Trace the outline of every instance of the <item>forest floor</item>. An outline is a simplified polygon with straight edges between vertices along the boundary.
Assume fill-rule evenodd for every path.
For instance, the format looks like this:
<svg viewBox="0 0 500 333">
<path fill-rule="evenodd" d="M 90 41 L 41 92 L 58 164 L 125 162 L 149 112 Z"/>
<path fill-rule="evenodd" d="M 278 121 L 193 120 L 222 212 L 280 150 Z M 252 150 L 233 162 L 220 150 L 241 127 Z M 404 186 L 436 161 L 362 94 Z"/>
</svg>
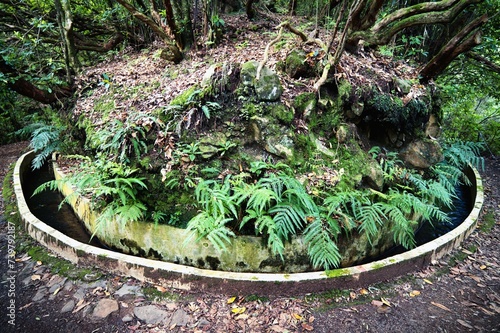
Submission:
<svg viewBox="0 0 500 333">
<path fill-rule="evenodd" d="M 123 276 L 119 276 L 92 268 L 77 267 L 44 251 L 20 229 L 14 234 L 17 248 L 15 268 L 8 267 L 8 236 L 11 232 L 5 215 L 3 198 L 0 202 L 0 269 L 2 273 L 0 296 L 0 326 L 3 332 L 43 333 L 48 332 L 98 333 L 131 332 L 331 332 L 500 332 L 500 158 L 489 157 L 482 172 L 485 200 L 478 222 L 478 227 L 460 247 L 425 269 L 360 289 L 352 290 L 334 290 L 321 294 L 299 295 L 295 297 L 268 297 L 252 294 L 250 289 L 246 295 L 231 295 L 188 292 L 145 283 Z M 9 168 L 26 148 L 27 142 L 0 146 L 0 180 L 2 184 Z M 8 310 L 13 298 L 15 311 Z"/>
<path fill-rule="evenodd" d="M 188 292 L 146 283 L 92 268 L 76 267 L 45 252 L 21 230 L 14 233 L 17 248 L 15 270 L 8 266 L 8 240 L 12 238 L 4 208 L 4 202 L 0 200 L 0 268 L 2 273 L 0 296 L 0 327 L 2 332 L 71 332 L 75 333 L 106 332 L 394 332 L 500 332 L 500 157 L 488 157 L 483 175 L 485 201 L 477 228 L 461 247 L 423 270 L 356 290 L 334 290 L 321 294 L 299 295 L 295 297 L 268 297 L 253 294 L 233 295 Z M 167 105 L 173 97 L 191 85 L 199 82 L 211 64 L 221 61 L 243 62 L 250 60 L 262 61 L 265 46 L 273 37 L 267 34 L 273 28 L 269 22 L 247 22 L 236 16 L 226 20 L 228 31 L 222 44 L 215 49 L 192 51 L 180 65 L 167 64 L 154 49 L 133 55 L 124 53 L 85 71 L 78 79 L 78 99 L 74 116 L 84 115 L 98 124 L 101 115 L 92 111 L 101 96 L 117 87 L 114 97 L 114 117 L 121 119 L 130 111 L 147 111 Z M 411 79 L 416 77 L 416 72 L 403 61 L 396 62 L 372 53 L 361 52 L 358 57 L 345 56 L 337 68 L 338 74 L 347 77 L 354 85 L 375 84 L 380 89 L 395 76 Z M 0 180 L 2 184 L 9 168 L 28 146 L 26 142 L 0 146 Z M 283 77 L 283 102 L 289 105 L 298 91 L 310 91 L 315 79 L 289 80 Z M 276 49 L 271 53 L 267 65 L 273 69 L 279 59 L 283 59 L 287 49 Z M 102 85 L 104 72 L 111 77 L 110 86 Z M 9 305 L 15 299 L 15 315 L 10 317 Z M 86 98 L 88 89 L 93 89 L 92 98 Z M 128 87 L 128 94 L 121 93 Z M 289 40 L 296 37 L 288 35 Z"/>
</svg>

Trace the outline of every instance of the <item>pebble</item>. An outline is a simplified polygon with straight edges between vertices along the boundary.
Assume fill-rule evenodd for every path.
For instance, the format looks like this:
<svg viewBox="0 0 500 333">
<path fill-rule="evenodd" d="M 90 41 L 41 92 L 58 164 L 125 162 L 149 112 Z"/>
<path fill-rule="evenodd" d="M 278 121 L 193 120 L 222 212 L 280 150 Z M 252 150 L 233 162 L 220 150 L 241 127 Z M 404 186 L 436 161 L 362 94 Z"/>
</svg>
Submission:
<svg viewBox="0 0 500 333">
<path fill-rule="evenodd" d="M 131 322 L 133 320 L 133 316 L 129 314 L 125 315 L 122 319 L 122 322 L 126 322 L 124 323 Z"/>
<path fill-rule="evenodd" d="M 186 326 L 190 319 L 189 315 L 182 309 L 179 309 L 175 311 L 172 317 L 170 322 L 169 327 L 176 326 Z"/>
</svg>

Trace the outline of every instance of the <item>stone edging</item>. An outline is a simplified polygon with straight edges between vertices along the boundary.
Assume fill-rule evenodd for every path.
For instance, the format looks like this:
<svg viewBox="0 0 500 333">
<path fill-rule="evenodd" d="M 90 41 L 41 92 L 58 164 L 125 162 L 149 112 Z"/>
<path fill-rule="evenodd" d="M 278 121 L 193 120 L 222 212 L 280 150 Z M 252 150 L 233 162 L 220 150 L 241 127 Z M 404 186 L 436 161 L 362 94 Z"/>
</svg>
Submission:
<svg viewBox="0 0 500 333">
<path fill-rule="evenodd" d="M 142 281 L 185 290 L 217 292 L 227 294 L 293 295 L 324 291 L 335 288 L 347 289 L 360 287 L 383 281 L 421 269 L 458 247 L 462 242 L 475 228 L 484 201 L 482 180 L 477 170 L 473 169 L 472 181 L 477 190 L 474 196 L 474 205 L 472 211 L 463 223 L 450 232 L 432 241 L 407 252 L 367 264 L 327 271 L 288 274 L 268 273 L 240 273 L 209 270 L 137 257 L 94 247 L 77 241 L 52 228 L 36 218 L 29 209 L 22 190 L 22 172 L 30 167 L 32 151 L 19 157 L 14 170 L 14 188 L 22 221 L 26 230 L 29 235 L 53 252 L 78 265 L 99 267 L 107 272 L 132 277 Z"/>
</svg>

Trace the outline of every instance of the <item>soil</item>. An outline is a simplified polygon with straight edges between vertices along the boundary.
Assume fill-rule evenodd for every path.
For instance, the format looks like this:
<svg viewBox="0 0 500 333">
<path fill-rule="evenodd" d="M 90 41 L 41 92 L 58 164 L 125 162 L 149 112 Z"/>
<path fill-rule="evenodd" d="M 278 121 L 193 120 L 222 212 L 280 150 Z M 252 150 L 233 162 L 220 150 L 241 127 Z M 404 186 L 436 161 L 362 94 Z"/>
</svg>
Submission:
<svg viewBox="0 0 500 333">
<path fill-rule="evenodd" d="M 461 247 L 425 269 L 357 290 L 332 290 L 324 294 L 301 295 L 294 298 L 278 297 L 272 299 L 253 294 L 250 289 L 247 295 L 232 295 L 186 292 L 166 286 L 151 285 L 122 276 L 118 276 L 90 268 L 76 267 L 66 263 L 69 268 L 62 274 L 59 261 L 33 259 L 25 253 L 38 245 L 21 230 L 15 231 L 15 244 L 20 251 L 15 254 L 15 268 L 9 267 L 8 246 L 9 224 L 4 208 L 4 201 L 0 201 L 1 256 L 2 286 L 0 294 L 2 332 L 183 332 L 320 332 L 453 332 L 499 332 L 500 326 L 500 158 L 487 157 L 483 177 L 485 200 L 477 228 Z M 0 147 L 0 176 L 2 183 L 9 167 L 27 147 L 26 141 Z M 165 315 L 165 321 L 147 324 L 145 318 L 135 314 L 134 308 L 153 305 L 153 311 Z M 99 310 L 106 302 L 118 305 L 116 309 L 111 306 L 111 313 L 100 314 Z M 124 295 L 118 291 L 125 286 L 138 291 Z M 14 298 L 15 306 L 14 316 L 9 316 L 9 306 Z M 11 276 L 15 276 L 15 284 L 10 283 Z"/>
<path fill-rule="evenodd" d="M 11 231 L 10 216 L 6 216 L 3 197 L 0 201 L 0 264 L 2 279 L 0 294 L 0 327 L 2 332 L 83 332 L 333 332 L 499 332 L 500 325 L 500 158 L 486 157 L 485 170 L 481 172 L 484 184 L 485 201 L 477 229 L 459 248 L 424 270 L 356 290 L 332 290 L 328 293 L 269 298 L 253 294 L 250 289 L 246 295 L 233 295 L 187 292 L 164 285 L 152 285 L 88 267 L 76 267 L 45 252 L 21 230 Z M 75 117 L 82 115 L 98 125 L 103 115 L 93 111 L 95 103 L 113 87 L 138 87 L 132 96 L 114 94 L 114 110 L 110 117 L 126 119 L 128 110 L 139 112 L 164 107 L 179 93 L 202 78 L 209 66 L 222 60 L 241 63 L 250 60 L 262 61 L 264 48 L 272 37 L 264 34 L 273 29 L 267 22 L 250 22 L 236 16 L 225 18 L 227 26 L 242 29 L 230 29 L 220 47 L 190 52 L 186 60 L 175 66 L 164 61 L 155 50 L 145 50 L 133 58 L 128 54 L 119 54 L 116 58 L 87 70 L 77 79 L 78 95 L 86 96 L 89 88 L 93 90 L 92 98 L 79 98 L 74 113 Z M 394 76 L 410 79 L 416 77 L 416 71 L 401 62 L 393 63 L 391 59 L 361 52 L 359 57 L 344 56 L 337 69 L 339 75 L 347 77 L 354 86 L 363 85 L 370 81 L 383 91 Z M 27 141 L 0 147 L 0 180 L 2 184 L 9 168 L 27 147 Z M 311 91 L 315 79 L 288 80 L 282 77 L 284 89 L 282 101 L 289 106 L 299 91 Z M 266 65 L 273 69 L 287 51 L 275 48 Z M 16 245 L 15 263 L 9 262 L 9 240 Z M 110 87 L 100 84 L 102 73 L 108 73 L 113 77 Z M 157 321 L 136 311 L 146 306 L 150 316 L 156 315 Z M 11 313 L 9 307 L 13 302 L 15 310 Z M 148 93 L 138 94 L 147 87 Z"/>
</svg>

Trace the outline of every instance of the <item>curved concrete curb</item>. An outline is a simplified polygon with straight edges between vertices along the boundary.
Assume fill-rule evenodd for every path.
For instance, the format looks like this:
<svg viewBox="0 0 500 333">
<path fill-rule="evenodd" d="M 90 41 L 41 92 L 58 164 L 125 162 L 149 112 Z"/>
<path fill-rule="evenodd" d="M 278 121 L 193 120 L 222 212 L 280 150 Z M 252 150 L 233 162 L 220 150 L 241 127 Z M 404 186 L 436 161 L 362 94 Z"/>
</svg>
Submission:
<svg viewBox="0 0 500 333">
<path fill-rule="evenodd" d="M 14 187 L 20 214 L 26 230 L 32 237 L 53 252 L 78 265 L 99 267 L 108 272 L 132 277 L 139 280 L 185 290 L 217 292 L 227 294 L 292 295 L 321 292 L 335 288 L 347 289 L 361 287 L 393 278 L 423 268 L 435 260 L 440 258 L 458 246 L 475 228 L 484 201 L 482 181 L 478 172 L 473 168 L 471 179 L 477 190 L 473 195 L 474 206 L 470 214 L 462 224 L 450 232 L 432 241 L 407 252 L 363 265 L 326 271 L 288 274 L 264 273 L 239 273 L 209 270 L 132 256 L 94 247 L 74 240 L 40 221 L 29 211 L 22 189 L 22 174 L 30 165 L 32 152 L 19 157 L 14 170 Z"/>
</svg>

